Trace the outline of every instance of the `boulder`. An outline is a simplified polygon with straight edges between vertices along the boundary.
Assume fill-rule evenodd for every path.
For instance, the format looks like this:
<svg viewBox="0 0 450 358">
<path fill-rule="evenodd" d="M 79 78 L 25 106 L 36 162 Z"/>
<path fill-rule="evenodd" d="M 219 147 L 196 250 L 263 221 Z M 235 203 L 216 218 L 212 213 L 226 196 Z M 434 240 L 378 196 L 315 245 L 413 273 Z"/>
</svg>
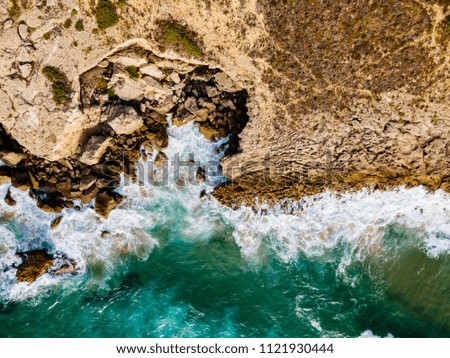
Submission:
<svg viewBox="0 0 450 358">
<path fill-rule="evenodd" d="M 156 157 L 154 161 L 154 165 L 158 167 L 162 167 L 164 164 L 164 163 L 168 161 L 168 158 L 166 154 L 162 152 L 159 152 Z"/>
<path fill-rule="evenodd" d="M 86 175 L 88 176 L 83 176 L 80 181 L 79 191 L 84 191 L 88 189 L 94 185 L 97 179 L 95 176 L 91 175 Z"/>
<path fill-rule="evenodd" d="M 59 216 L 57 217 L 52 221 L 50 225 L 51 229 L 54 229 L 59 225 L 63 218 L 63 216 Z"/>
<path fill-rule="evenodd" d="M 190 113 L 195 114 L 199 111 L 199 109 L 196 98 L 194 97 L 188 97 L 185 102 L 184 105 L 185 109 L 189 111 Z"/>
<path fill-rule="evenodd" d="M 221 91 L 230 92 L 236 92 L 242 90 L 242 88 L 238 87 L 234 82 L 227 74 L 223 72 L 218 72 L 214 77 L 217 84 L 217 86 Z"/>
<path fill-rule="evenodd" d="M 0 185 L 7 184 L 11 183 L 11 179 L 10 176 L 0 174 Z"/>
<path fill-rule="evenodd" d="M 27 63 L 26 63 L 22 65 L 19 65 L 19 69 L 23 78 L 28 78 L 30 75 L 33 69 L 33 66 L 31 64 Z"/>
<path fill-rule="evenodd" d="M 16 277 L 19 282 L 25 282 L 29 283 L 33 282 L 46 273 L 57 276 L 65 274 L 76 274 L 79 270 L 75 261 L 62 254 L 52 255 L 44 250 L 36 250 L 34 251 L 22 252 L 15 254 L 22 259 L 22 263 L 17 268 Z"/>
<path fill-rule="evenodd" d="M 112 138 L 104 136 L 92 136 L 85 145 L 81 157 L 80 156 L 79 161 L 87 165 L 94 165 L 98 163 L 106 151 L 112 140 Z"/>
<path fill-rule="evenodd" d="M 22 259 L 22 263 L 18 267 L 16 275 L 18 282 L 32 282 L 49 271 L 53 264 L 54 260 L 53 256 L 49 255 L 45 250 L 41 250 L 27 252 L 17 253 L 17 255 Z"/>
<path fill-rule="evenodd" d="M 116 133 L 120 135 L 123 134 L 131 134 L 133 133 L 144 125 L 143 119 L 141 118 L 133 108 L 128 106 L 125 106 L 121 109 L 121 113 L 108 122 L 109 124 Z"/>
<path fill-rule="evenodd" d="M 176 84 L 180 83 L 181 81 L 179 74 L 176 72 L 172 72 L 169 77 L 172 81 Z"/>
<path fill-rule="evenodd" d="M 114 89 L 116 95 L 123 100 L 130 101 L 134 100 L 139 101 L 143 99 L 144 97 L 143 93 L 145 89 L 145 85 L 139 80 L 134 80 L 127 78 L 118 79 Z"/>
<path fill-rule="evenodd" d="M 4 199 L 7 205 L 8 204 L 10 206 L 14 206 L 16 205 L 16 201 L 15 200 L 11 195 L 11 192 L 9 187 L 8 190 L 6 194 Z"/>
<path fill-rule="evenodd" d="M 95 212 L 104 218 L 107 219 L 111 211 L 121 203 L 124 197 L 117 193 L 108 191 L 101 191 L 97 196 L 95 202 Z"/>
<path fill-rule="evenodd" d="M 16 166 L 26 157 L 24 154 L 18 153 L 11 152 L 4 154 L 1 156 L 1 160 L 6 164 L 10 166 Z"/>
<path fill-rule="evenodd" d="M 159 80 L 163 79 L 165 77 L 163 73 L 156 65 L 150 64 L 151 65 L 147 65 L 140 68 L 140 71 L 142 74 L 150 76 Z"/>
<path fill-rule="evenodd" d="M 17 169 L 19 170 L 14 170 L 11 174 L 11 184 L 15 187 L 21 190 L 26 191 L 30 189 L 31 185 L 30 179 L 28 174 L 27 171 L 22 168 Z"/>
<path fill-rule="evenodd" d="M 46 200 L 38 199 L 37 204 L 38 207 L 42 210 L 48 213 L 60 213 L 66 206 L 64 200 L 60 199 L 48 199 Z"/>
</svg>

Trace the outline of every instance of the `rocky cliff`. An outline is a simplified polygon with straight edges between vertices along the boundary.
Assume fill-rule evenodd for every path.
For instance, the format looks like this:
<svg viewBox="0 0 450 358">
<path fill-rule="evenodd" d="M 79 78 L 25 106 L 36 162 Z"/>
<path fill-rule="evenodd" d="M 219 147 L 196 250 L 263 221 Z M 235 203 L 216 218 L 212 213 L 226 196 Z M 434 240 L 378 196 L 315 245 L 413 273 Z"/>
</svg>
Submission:
<svg viewBox="0 0 450 358">
<path fill-rule="evenodd" d="M 93 168 L 99 161 L 111 159 L 120 148 L 132 149 L 146 143 L 156 151 L 164 147 L 163 113 L 173 113 L 180 124 L 194 119 L 210 139 L 232 133 L 235 147 L 223 161 L 223 171 L 230 181 L 215 190 L 214 197 L 229 205 L 253 202 L 256 196 L 262 200 L 295 199 L 327 189 L 344 190 L 372 187 L 384 188 L 400 185 L 425 185 L 430 188 L 450 190 L 449 158 L 450 90 L 449 68 L 450 9 L 448 0 L 319 1 L 315 0 L 216 0 L 177 1 L 173 0 L 82 0 L 78 1 L 34 0 L 8 0 L 0 10 L 0 121 L 3 127 L 2 160 L 13 167 L 25 166 L 28 185 L 37 189 L 47 183 L 51 173 L 72 173 L 71 182 L 61 189 L 52 189 L 56 196 L 84 195 Z M 39 165 L 48 171 L 40 177 L 30 169 Z M 103 191 L 102 185 L 96 185 L 99 191 L 91 192 L 88 199 Z"/>
</svg>

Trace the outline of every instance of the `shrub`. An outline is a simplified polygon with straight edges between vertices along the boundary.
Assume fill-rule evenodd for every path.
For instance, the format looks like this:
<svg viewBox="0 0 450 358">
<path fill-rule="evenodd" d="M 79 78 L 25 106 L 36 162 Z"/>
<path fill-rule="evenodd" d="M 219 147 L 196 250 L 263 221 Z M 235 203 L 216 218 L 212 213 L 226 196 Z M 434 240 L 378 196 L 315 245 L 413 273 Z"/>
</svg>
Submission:
<svg viewBox="0 0 450 358">
<path fill-rule="evenodd" d="M 59 83 L 53 83 L 52 86 L 53 99 L 57 104 L 61 105 L 66 103 L 68 99 L 67 96 L 67 92 L 66 88 L 64 84 L 57 82 Z"/>
<path fill-rule="evenodd" d="M 84 20 L 81 19 L 77 20 L 77 21 L 75 25 L 75 29 L 78 31 L 82 31 L 84 30 L 84 26 L 83 21 Z"/>
<path fill-rule="evenodd" d="M 108 88 L 110 89 L 107 89 L 107 94 L 110 100 L 111 99 L 116 99 L 117 97 L 117 96 L 113 89 L 112 88 Z"/>
<path fill-rule="evenodd" d="M 21 12 L 21 10 L 17 2 L 17 0 L 12 0 L 12 4 L 10 8 L 8 9 L 8 13 L 10 17 L 14 18 L 18 18 L 20 16 Z"/>
<path fill-rule="evenodd" d="M 64 73 L 57 68 L 53 66 L 45 66 L 42 70 L 42 72 L 47 79 L 51 82 L 67 82 L 67 78 Z"/>
<path fill-rule="evenodd" d="M 108 81 L 104 78 L 98 78 L 96 82 L 96 89 L 100 91 L 102 93 L 106 93 L 108 89 Z"/>
<path fill-rule="evenodd" d="M 52 87 L 53 98 L 56 104 L 61 105 L 65 104 L 70 99 L 71 89 L 67 78 L 65 74 L 57 68 L 52 66 L 45 66 L 42 70 L 43 75 L 52 83 Z"/>
<path fill-rule="evenodd" d="M 69 28 L 72 26 L 72 20 L 69 18 L 65 20 L 64 24 L 64 28 L 68 29 Z"/>
<path fill-rule="evenodd" d="M 99 29 L 105 29 L 109 27 L 113 26 L 118 23 L 119 19 L 116 13 L 116 7 L 111 1 L 107 0 L 99 0 L 97 5 L 96 12 L 96 19 Z"/>
<path fill-rule="evenodd" d="M 202 52 L 200 48 L 192 38 L 196 35 L 185 27 L 175 21 L 165 21 L 161 23 L 163 36 L 166 43 L 168 43 L 176 47 L 181 47 L 185 52 L 191 56 L 196 57 L 201 56 Z"/>
<path fill-rule="evenodd" d="M 75 16 L 79 13 L 78 12 L 76 9 L 72 9 L 71 14 L 71 16 Z"/>
<path fill-rule="evenodd" d="M 140 77 L 140 70 L 137 66 L 131 65 L 126 67 L 126 71 L 127 71 L 130 77 L 130 78 L 135 79 Z"/>
</svg>

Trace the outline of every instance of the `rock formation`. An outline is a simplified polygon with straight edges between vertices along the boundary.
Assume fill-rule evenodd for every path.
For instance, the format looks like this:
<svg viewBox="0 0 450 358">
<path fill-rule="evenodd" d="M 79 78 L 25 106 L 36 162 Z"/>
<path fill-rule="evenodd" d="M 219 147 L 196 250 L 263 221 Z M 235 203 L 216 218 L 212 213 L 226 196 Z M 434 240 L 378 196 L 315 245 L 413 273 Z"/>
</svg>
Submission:
<svg viewBox="0 0 450 358">
<path fill-rule="evenodd" d="M 16 253 L 22 259 L 22 263 L 17 267 L 16 277 L 19 282 L 25 282 L 29 283 L 33 282 L 46 273 L 53 275 L 76 274 L 78 270 L 76 263 L 63 255 L 59 255 L 55 256 L 50 254 L 43 250 L 38 250 L 34 251 Z"/>
<path fill-rule="evenodd" d="M 450 92 L 449 70 L 450 14 L 448 0 L 325 1 L 217 0 L 181 2 L 173 0 L 101 0 L 111 5 L 100 8 L 95 0 L 70 1 L 8 0 L 6 8 L 0 9 L 0 39 L 2 54 L 0 64 L 0 158 L 7 166 L 0 167 L 0 178 L 16 187 L 30 191 L 44 210 L 59 211 L 80 199 L 89 204 L 100 193 L 112 194 L 122 172 L 133 177 L 133 164 L 141 155 L 140 147 L 159 152 L 167 145 L 165 113 L 172 113 L 177 126 L 193 119 L 204 135 L 212 140 L 231 134 L 228 153 L 221 166 L 230 181 L 215 190 L 214 196 L 226 205 L 252 204 L 255 199 L 275 201 L 317 193 L 326 189 L 349 190 L 366 187 L 387 188 L 399 185 L 424 185 L 431 189 L 450 190 L 449 156 Z"/>
</svg>

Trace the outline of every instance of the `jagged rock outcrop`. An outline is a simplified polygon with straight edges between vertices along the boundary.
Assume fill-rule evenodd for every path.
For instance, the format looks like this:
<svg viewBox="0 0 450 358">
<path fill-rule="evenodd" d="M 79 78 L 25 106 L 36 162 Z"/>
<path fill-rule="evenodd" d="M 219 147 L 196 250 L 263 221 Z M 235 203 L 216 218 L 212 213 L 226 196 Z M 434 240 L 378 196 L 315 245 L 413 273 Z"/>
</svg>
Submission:
<svg viewBox="0 0 450 358">
<path fill-rule="evenodd" d="M 69 259 L 64 255 L 52 255 L 44 250 L 38 250 L 34 251 L 22 252 L 16 254 L 23 260 L 17 268 L 16 277 L 19 282 L 25 282 L 30 283 L 36 281 L 38 278 L 47 273 L 58 276 L 66 274 L 77 274 L 78 270 L 76 263 L 73 260 Z"/>
</svg>

